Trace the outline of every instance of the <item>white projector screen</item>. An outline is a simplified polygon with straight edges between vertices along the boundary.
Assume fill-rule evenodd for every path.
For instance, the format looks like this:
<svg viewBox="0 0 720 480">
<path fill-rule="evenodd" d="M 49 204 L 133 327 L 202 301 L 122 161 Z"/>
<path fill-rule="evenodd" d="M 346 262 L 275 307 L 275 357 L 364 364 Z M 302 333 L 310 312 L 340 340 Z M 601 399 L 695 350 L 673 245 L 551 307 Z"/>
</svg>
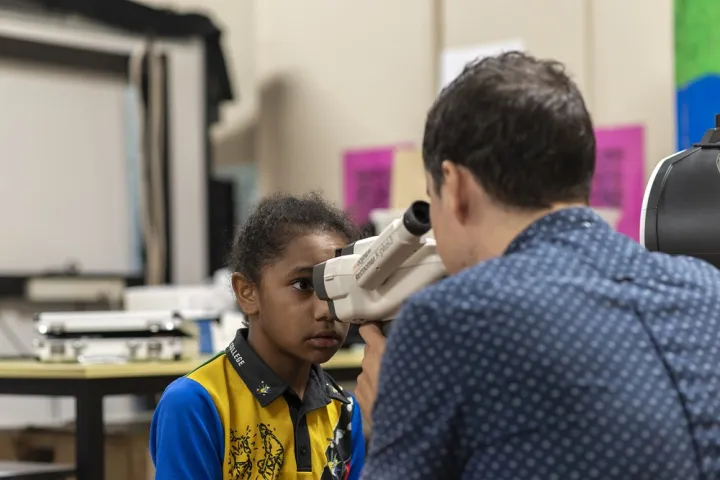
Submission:
<svg viewBox="0 0 720 480">
<path fill-rule="evenodd" d="M 30 62 L 0 59 L 0 275 L 11 274 L 25 275 L 60 269 L 75 262 L 83 273 L 130 275 L 140 274 L 138 237 L 131 194 L 128 139 L 127 80 L 120 77 Z"/>
</svg>

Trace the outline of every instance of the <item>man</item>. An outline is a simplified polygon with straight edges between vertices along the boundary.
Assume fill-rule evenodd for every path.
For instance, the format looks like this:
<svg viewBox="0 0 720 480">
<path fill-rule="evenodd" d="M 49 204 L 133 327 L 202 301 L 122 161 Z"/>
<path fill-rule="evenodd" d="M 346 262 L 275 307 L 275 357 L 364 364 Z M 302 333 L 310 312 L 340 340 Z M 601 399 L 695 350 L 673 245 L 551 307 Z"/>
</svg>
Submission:
<svg viewBox="0 0 720 480">
<path fill-rule="evenodd" d="M 367 353 L 355 395 L 374 425 L 364 479 L 627 479 L 680 480 L 720 478 L 720 272 L 699 260 L 655 254 L 614 231 L 587 206 L 595 159 L 594 128 L 579 90 L 557 62 L 539 60 L 520 53 L 509 53 L 472 63 L 438 98 L 427 116 L 423 147 L 432 222 L 439 252 L 451 276 L 406 301 L 387 343 L 374 324 L 362 327 Z M 378 385 L 377 369 L 383 356 Z"/>
</svg>

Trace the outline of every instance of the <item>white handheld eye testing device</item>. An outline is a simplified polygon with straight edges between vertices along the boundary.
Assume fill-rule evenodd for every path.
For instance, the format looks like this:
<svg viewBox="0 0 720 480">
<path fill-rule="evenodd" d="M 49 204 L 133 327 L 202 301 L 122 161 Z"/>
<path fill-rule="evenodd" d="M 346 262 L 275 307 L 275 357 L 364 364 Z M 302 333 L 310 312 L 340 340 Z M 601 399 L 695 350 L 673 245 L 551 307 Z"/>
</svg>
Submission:
<svg viewBox="0 0 720 480">
<path fill-rule="evenodd" d="M 313 272 L 313 284 L 317 297 L 328 302 L 331 317 L 343 322 L 360 324 L 373 321 L 388 321 L 394 318 L 403 302 L 414 293 L 446 276 L 445 268 L 436 252 L 435 240 L 425 236 L 431 229 L 428 202 L 416 201 L 405 212 L 402 218 L 395 220 L 377 236 L 364 239 L 346 246 L 336 252 L 336 257 L 315 266 Z"/>
</svg>

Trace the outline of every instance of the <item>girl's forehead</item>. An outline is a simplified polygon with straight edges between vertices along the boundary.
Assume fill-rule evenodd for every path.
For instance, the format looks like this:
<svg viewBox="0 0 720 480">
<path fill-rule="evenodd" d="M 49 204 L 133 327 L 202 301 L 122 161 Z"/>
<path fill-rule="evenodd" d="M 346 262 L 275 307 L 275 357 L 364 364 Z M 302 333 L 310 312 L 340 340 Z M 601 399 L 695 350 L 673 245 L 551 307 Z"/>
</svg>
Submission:
<svg viewBox="0 0 720 480">
<path fill-rule="evenodd" d="M 296 237 L 288 243 L 280 258 L 275 262 L 276 266 L 284 269 L 291 270 L 310 267 L 334 257 L 336 249 L 344 247 L 347 241 L 341 235 L 331 232 L 317 232 Z"/>
</svg>

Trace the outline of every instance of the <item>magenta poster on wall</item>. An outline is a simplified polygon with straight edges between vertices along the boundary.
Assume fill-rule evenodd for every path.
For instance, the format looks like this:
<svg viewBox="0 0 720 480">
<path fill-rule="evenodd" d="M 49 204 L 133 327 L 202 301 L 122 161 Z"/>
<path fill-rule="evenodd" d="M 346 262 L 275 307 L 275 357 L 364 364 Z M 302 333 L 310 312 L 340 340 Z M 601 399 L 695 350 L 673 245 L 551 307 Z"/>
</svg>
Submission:
<svg viewBox="0 0 720 480">
<path fill-rule="evenodd" d="M 644 127 L 637 125 L 606 128 L 597 128 L 595 132 L 597 144 L 596 167 L 592 184 L 590 205 L 619 232 L 639 242 L 639 233 L 642 203 L 645 185 L 644 176 L 645 169 L 644 138 Z"/>
<path fill-rule="evenodd" d="M 350 214 L 355 222 L 360 225 L 365 223 L 369 220 L 370 212 L 375 209 L 384 209 L 389 207 L 392 166 L 395 152 L 400 147 L 394 146 L 384 146 L 371 148 L 348 150 L 343 154 L 343 179 L 344 207 Z"/>
</svg>

